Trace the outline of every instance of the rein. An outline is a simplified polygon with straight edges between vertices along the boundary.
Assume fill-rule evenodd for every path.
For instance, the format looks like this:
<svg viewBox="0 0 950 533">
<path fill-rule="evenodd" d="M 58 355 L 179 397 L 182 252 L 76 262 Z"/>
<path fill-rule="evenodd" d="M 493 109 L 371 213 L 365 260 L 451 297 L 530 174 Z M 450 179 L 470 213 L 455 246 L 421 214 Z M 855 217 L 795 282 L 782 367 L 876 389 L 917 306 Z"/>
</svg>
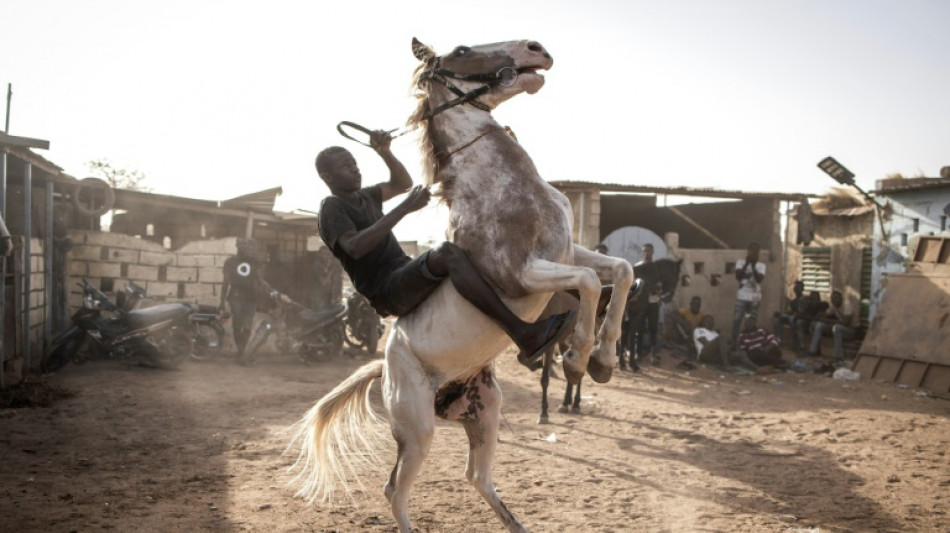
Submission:
<svg viewBox="0 0 950 533">
<path fill-rule="evenodd" d="M 446 160 L 453 155 L 465 149 L 474 144 L 481 139 L 491 133 L 498 131 L 503 131 L 505 128 L 497 127 L 493 127 L 478 135 L 473 139 L 467 142 L 459 147 L 454 149 L 442 156 L 443 159 Z"/>
<path fill-rule="evenodd" d="M 494 73 L 468 74 L 461 74 L 442 68 L 438 65 L 423 72 L 418 80 L 428 79 L 440 83 L 454 93 L 457 97 L 427 111 L 422 115 L 422 120 L 429 120 L 446 110 L 459 105 L 468 104 L 486 112 L 491 111 L 489 107 L 476 99 L 496 86 L 508 87 L 514 84 L 518 78 L 518 71 L 512 67 L 503 67 Z M 343 137 L 368 147 L 372 147 L 369 143 L 361 141 L 348 133 L 344 128 L 350 128 L 370 135 L 370 129 L 350 121 L 341 121 L 337 126 L 337 130 Z M 466 93 L 451 83 L 448 78 L 461 81 L 470 81 L 483 82 L 485 84 Z M 494 130 L 489 130 L 461 147 L 449 152 L 447 157 L 469 146 Z M 398 137 L 408 132 L 408 128 L 391 136 Z M 396 132 L 399 128 L 386 131 L 390 134 Z"/>
</svg>

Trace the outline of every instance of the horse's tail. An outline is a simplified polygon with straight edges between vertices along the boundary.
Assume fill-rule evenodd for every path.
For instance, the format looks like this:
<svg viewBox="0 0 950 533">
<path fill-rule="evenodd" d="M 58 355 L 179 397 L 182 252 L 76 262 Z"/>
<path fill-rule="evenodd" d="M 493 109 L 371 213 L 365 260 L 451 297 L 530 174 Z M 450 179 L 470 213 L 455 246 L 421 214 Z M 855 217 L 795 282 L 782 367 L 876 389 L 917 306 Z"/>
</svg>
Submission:
<svg viewBox="0 0 950 533">
<path fill-rule="evenodd" d="M 337 482 L 341 485 L 345 493 L 350 494 L 348 478 L 361 486 L 359 474 L 367 466 L 378 467 L 381 463 L 376 451 L 378 442 L 383 438 L 381 418 L 373 408 L 369 394 L 372 383 L 383 375 L 384 361 L 380 359 L 364 365 L 322 398 L 292 427 L 294 434 L 287 450 L 300 445 L 300 453 L 291 469 L 298 472 L 291 483 L 301 483 L 296 496 L 305 498 L 311 504 L 314 500 L 331 501 Z"/>
</svg>

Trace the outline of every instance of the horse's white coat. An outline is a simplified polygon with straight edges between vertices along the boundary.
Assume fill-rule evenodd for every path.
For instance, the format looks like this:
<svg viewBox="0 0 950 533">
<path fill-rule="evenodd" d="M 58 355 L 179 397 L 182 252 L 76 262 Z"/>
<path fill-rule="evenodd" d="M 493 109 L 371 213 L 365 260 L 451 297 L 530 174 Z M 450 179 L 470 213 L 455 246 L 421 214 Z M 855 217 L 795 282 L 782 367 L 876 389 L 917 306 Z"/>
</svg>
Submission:
<svg viewBox="0 0 950 533">
<path fill-rule="evenodd" d="M 463 248 L 482 273 L 500 292 L 506 304 L 523 319 L 535 320 L 554 291 L 577 288 L 582 298 L 570 356 L 565 358 L 565 370 L 583 373 L 593 352 L 598 381 L 610 380 L 626 295 L 634 278 L 628 262 L 592 252 L 571 243 L 573 213 L 566 197 L 541 179 L 529 156 L 515 140 L 506 135 L 490 113 L 462 104 L 431 118 L 428 128 L 436 153 L 447 154 L 434 176 L 436 181 L 451 180 L 450 239 Z M 491 468 L 500 417 L 501 394 L 492 372 L 492 361 L 511 343 L 501 328 L 461 297 L 451 283 L 443 283 L 418 309 L 396 321 L 386 347 L 385 364 L 369 363 L 326 396 L 299 422 L 296 440 L 303 444 L 298 461 L 304 485 L 299 493 L 311 499 L 330 497 L 335 476 L 346 475 L 352 467 L 338 454 L 352 451 L 355 442 L 366 437 L 345 421 L 349 417 L 371 420 L 371 408 L 365 400 L 369 382 L 381 376 L 383 396 L 399 455 L 385 492 L 401 532 L 411 531 L 407 505 L 411 486 L 430 448 L 436 415 L 463 423 L 471 443 L 466 475 L 510 531 L 526 531 L 493 490 Z M 441 66 L 461 73 L 494 72 L 501 67 L 547 69 L 553 62 L 543 47 L 528 40 L 473 47 L 460 57 L 455 53 L 441 57 Z M 496 87 L 479 99 L 491 108 L 522 92 L 535 93 L 543 86 L 543 77 L 527 70 L 511 87 Z M 594 314 L 601 288 L 600 277 L 611 277 L 616 289 L 600 332 L 594 332 Z M 447 88 L 429 81 L 429 109 L 455 97 Z M 435 58 L 429 50 L 416 47 L 417 56 L 433 65 Z M 452 80 L 465 92 L 482 83 Z M 455 387 L 459 395 L 444 394 Z"/>
</svg>

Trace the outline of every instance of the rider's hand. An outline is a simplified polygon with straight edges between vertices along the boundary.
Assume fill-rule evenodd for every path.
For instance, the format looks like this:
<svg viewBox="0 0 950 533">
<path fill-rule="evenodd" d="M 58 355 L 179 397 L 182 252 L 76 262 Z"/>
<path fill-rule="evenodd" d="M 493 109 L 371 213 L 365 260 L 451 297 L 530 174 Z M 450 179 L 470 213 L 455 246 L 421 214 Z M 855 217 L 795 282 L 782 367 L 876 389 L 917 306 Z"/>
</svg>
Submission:
<svg viewBox="0 0 950 533">
<path fill-rule="evenodd" d="M 369 135 L 370 145 L 377 153 L 389 150 L 393 138 L 389 132 L 382 130 L 374 130 Z"/>
<path fill-rule="evenodd" d="M 407 213 L 416 211 L 424 207 L 430 202 L 431 194 L 427 186 L 418 185 L 411 188 L 406 198 L 402 203 Z"/>
</svg>

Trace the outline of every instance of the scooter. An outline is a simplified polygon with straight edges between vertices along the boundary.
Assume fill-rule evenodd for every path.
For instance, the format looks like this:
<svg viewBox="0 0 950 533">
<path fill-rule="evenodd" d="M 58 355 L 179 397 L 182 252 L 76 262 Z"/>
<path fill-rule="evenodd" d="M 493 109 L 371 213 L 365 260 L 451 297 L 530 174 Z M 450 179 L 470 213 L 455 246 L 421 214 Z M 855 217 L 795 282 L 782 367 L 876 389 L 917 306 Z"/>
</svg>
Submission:
<svg viewBox="0 0 950 533">
<path fill-rule="evenodd" d="M 376 354 L 379 341 L 384 331 L 384 326 L 379 315 L 366 298 L 355 291 L 347 297 L 347 313 L 344 319 L 345 325 L 345 341 L 352 347 L 359 349 L 366 349 L 371 357 Z"/>
<path fill-rule="evenodd" d="M 161 304 L 145 308 L 128 310 L 118 307 L 101 291 L 83 279 L 78 285 L 83 289 L 83 306 L 73 314 L 70 326 L 53 340 L 50 348 L 41 362 L 41 368 L 44 373 L 54 372 L 73 360 L 78 360 L 80 349 L 87 344 L 93 354 L 108 358 L 140 359 L 144 362 L 158 367 L 171 369 L 177 368 L 186 357 L 192 353 L 193 342 L 190 318 L 198 306 L 180 303 Z"/>
<path fill-rule="evenodd" d="M 190 357 L 195 360 L 210 360 L 220 353 L 224 344 L 226 332 L 223 324 L 228 318 L 219 314 L 219 309 L 214 305 L 199 304 L 190 316 L 194 341 L 194 346 Z M 155 306 L 156 302 L 148 297 L 145 289 L 131 281 L 127 281 L 125 288 L 126 294 L 122 307 L 127 311 L 139 308 Z"/>
<path fill-rule="evenodd" d="M 278 302 L 278 311 L 277 316 L 279 325 L 276 329 L 270 322 L 263 322 L 255 333 L 255 348 L 261 345 L 272 330 L 278 329 L 276 343 L 278 349 L 282 351 L 296 351 L 304 363 L 310 363 L 330 360 L 342 354 L 345 337 L 345 326 L 344 319 L 350 310 L 348 301 L 325 310 L 316 311 L 307 308 L 286 297 L 279 297 Z"/>
</svg>

